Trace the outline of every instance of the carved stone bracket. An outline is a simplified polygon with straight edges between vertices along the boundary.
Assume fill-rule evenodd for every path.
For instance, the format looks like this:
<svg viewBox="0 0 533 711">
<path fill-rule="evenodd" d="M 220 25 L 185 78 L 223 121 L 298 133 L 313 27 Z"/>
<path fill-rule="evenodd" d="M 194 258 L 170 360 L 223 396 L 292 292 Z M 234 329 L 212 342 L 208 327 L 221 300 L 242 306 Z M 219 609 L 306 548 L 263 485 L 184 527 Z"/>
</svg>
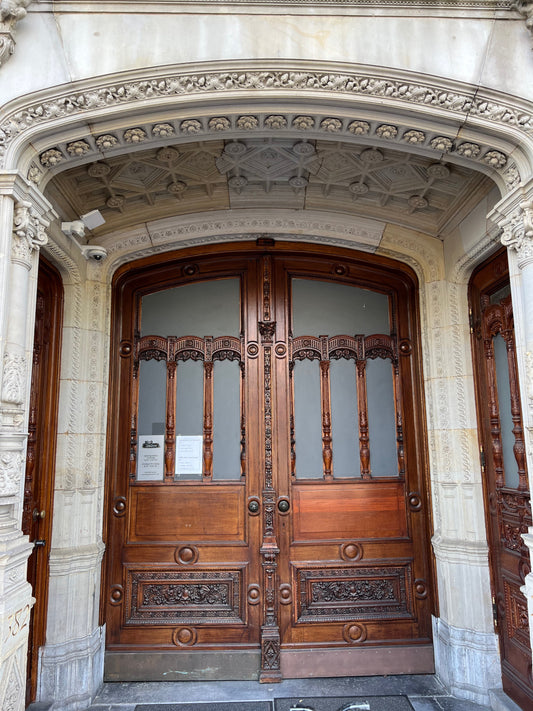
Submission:
<svg viewBox="0 0 533 711">
<path fill-rule="evenodd" d="M 26 9 L 30 4 L 32 0 L 0 0 L 0 67 L 10 58 L 13 53 L 15 44 L 15 29 L 17 22 L 24 18 L 27 13 Z"/>
</svg>

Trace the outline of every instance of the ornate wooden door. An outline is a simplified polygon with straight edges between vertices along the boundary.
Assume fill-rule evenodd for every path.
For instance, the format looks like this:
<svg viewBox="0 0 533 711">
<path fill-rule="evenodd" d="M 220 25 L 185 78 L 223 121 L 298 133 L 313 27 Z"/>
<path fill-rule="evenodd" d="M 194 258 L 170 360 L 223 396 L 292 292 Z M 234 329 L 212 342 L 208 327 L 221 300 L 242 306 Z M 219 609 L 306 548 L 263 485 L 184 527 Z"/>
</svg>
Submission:
<svg viewBox="0 0 533 711">
<path fill-rule="evenodd" d="M 527 602 L 520 590 L 530 569 L 529 553 L 520 536 L 531 526 L 531 510 L 524 444 L 514 337 L 514 327 L 506 252 L 501 252 L 476 271 L 472 278 L 470 287 L 473 339 L 476 367 L 477 408 L 480 427 L 481 454 L 491 568 L 494 620 L 500 642 L 503 688 L 524 710 L 532 707 L 533 695 Z"/>
<path fill-rule="evenodd" d="M 50 546 L 53 494 L 61 337 L 61 324 L 63 300 L 61 281 L 58 273 L 41 258 L 38 277 L 31 394 L 30 399 L 29 428 L 25 477 L 22 530 L 36 546 L 28 559 L 28 581 L 32 586 L 35 603 L 30 616 L 21 615 L 21 623 L 29 625 L 28 664 L 26 702 L 34 701 L 36 690 L 39 647 L 45 644 L 49 570 L 48 561 Z"/>
<path fill-rule="evenodd" d="M 430 626 L 431 588 L 423 466 L 424 454 L 414 286 L 409 275 L 377 260 L 332 257 L 319 247 L 310 255 L 264 241 L 244 252 L 235 250 L 126 271 L 118 278 L 115 292 L 114 343 L 109 442 L 108 570 L 105 588 L 108 637 L 107 678 L 158 678 L 158 671 L 147 670 L 146 650 L 173 659 L 169 678 L 258 678 L 273 682 L 285 676 L 367 673 L 427 672 L 433 669 Z"/>
</svg>

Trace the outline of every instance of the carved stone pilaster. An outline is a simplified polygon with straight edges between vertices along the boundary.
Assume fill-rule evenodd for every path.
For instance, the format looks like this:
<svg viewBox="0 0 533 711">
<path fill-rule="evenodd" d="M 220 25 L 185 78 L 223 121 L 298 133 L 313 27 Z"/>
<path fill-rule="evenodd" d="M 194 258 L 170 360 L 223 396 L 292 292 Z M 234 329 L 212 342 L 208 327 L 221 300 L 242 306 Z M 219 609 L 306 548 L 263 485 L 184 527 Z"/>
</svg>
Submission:
<svg viewBox="0 0 533 711">
<path fill-rule="evenodd" d="M 0 497 L 8 497 L 20 495 L 20 484 L 23 474 L 25 465 L 24 448 L 24 438 L 21 436 L 0 436 Z"/>
<path fill-rule="evenodd" d="M 26 9 L 30 4 L 32 0 L 0 0 L 0 67 L 8 60 L 13 53 L 15 44 L 15 30 L 17 22 L 24 18 L 27 13 Z"/>
<path fill-rule="evenodd" d="M 19 406 L 23 401 L 26 384 L 27 367 L 26 358 L 24 354 L 16 354 L 5 351 L 3 359 L 2 401 Z"/>
</svg>

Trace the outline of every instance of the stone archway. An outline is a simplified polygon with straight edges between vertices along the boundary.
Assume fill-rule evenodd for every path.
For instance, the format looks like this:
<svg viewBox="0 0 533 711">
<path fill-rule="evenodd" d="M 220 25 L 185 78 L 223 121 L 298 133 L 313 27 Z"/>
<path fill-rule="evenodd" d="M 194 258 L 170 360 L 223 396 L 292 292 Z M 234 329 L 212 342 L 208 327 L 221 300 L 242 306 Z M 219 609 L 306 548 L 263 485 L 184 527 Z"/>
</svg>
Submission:
<svg viewBox="0 0 533 711">
<path fill-rule="evenodd" d="M 468 327 L 463 309 L 457 318 L 453 314 L 454 287 L 447 284 L 441 247 L 432 240 L 395 226 L 381 235 L 375 226 L 323 213 L 308 217 L 284 215 L 281 224 L 269 214 L 202 214 L 161 224 L 159 245 L 132 230 L 113 235 L 109 259 L 101 265 L 83 261 L 59 230 L 58 220 L 41 194 L 52 179 L 66 169 L 95 160 L 173 141 L 186 143 L 198 139 L 287 136 L 307 141 L 333 138 L 414 153 L 472 168 L 490 176 L 505 196 L 494 215 L 505 231 L 507 243 L 516 247 L 516 301 L 528 304 L 530 257 L 531 164 L 533 120 L 526 105 L 512 97 L 500 97 L 459 83 L 428 81 L 428 77 L 347 65 L 306 64 L 295 68 L 285 63 L 234 63 L 231 67 L 216 65 L 172 68 L 81 82 L 45 92 L 4 108 L 0 116 L 3 242 L 7 247 L 23 238 L 32 250 L 46 221 L 50 222 L 48 254 L 77 262 L 83 277 L 69 354 L 81 374 L 81 358 L 87 353 L 91 379 L 77 378 L 63 401 L 70 418 L 58 470 L 64 478 L 57 495 L 63 502 L 55 508 L 62 521 L 73 514 L 78 522 L 91 522 L 77 551 L 62 540 L 58 524 L 51 564 L 58 594 L 69 575 L 77 576 L 76 590 L 97 589 L 102 550 L 99 523 L 101 507 L 107 364 L 101 359 L 109 332 L 108 296 L 111 274 L 118 265 L 150 252 L 172 250 L 190 240 L 207 243 L 259 234 L 274 234 L 374 249 L 414 264 L 424 279 L 422 314 L 434 332 L 428 337 L 424 365 L 427 379 L 440 387 L 445 380 L 429 352 L 449 326 L 459 333 L 455 353 L 459 359 Z M 80 692 L 89 700 L 100 682 L 103 633 L 96 621 L 96 604 L 77 611 L 73 593 L 68 606 L 71 622 L 67 638 L 52 636 L 42 656 L 41 697 L 67 700 Z M 450 685 L 470 698 L 483 699 L 496 657 L 491 633 L 485 632 L 467 638 L 459 624 L 449 624 L 438 634 L 442 640 L 441 667 L 449 672 Z M 3 403 L 3 472 L 14 480 L 21 476 L 18 459 L 24 446 L 25 399 L 6 397 Z M 434 445 L 431 456 L 431 469 L 441 487 L 433 502 L 437 523 L 442 522 L 443 500 L 457 483 L 446 477 L 446 450 L 438 441 L 451 432 L 450 408 L 433 412 L 429 402 L 429 419 Z M 486 553 L 479 524 L 473 545 L 465 544 L 458 562 L 451 533 L 435 539 L 443 576 L 476 560 L 476 589 L 483 588 Z M 472 693 L 456 662 L 444 657 L 457 642 L 465 649 L 481 648 L 484 652 L 472 662 L 480 668 Z M 463 464 L 469 472 L 477 467 L 467 415 L 459 411 L 462 433 L 447 440 L 448 449 L 458 440 Z M 529 321 L 525 312 L 521 331 L 517 328 L 523 383 L 532 382 Z M 6 651 L 4 696 L 16 689 L 23 662 Z M 7 345 L 4 354 L 4 385 L 13 381 L 12 356 Z M 75 408 L 80 397 L 91 403 L 89 420 L 79 421 Z M 456 360 L 455 383 L 468 385 L 465 362 Z M 18 505 L 14 485 L 3 489 L 12 514 Z M 28 345 L 16 330 L 4 340 L 24 350 Z M 5 277 L 19 264 L 16 253 L 1 266 Z M 498 238 L 484 231 L 475 238 L 491 245 Z M 25 228 L 16 220 L 28 198 Z M 439 316 L 437 305 L 451 298 L 452 306 Z M 26 317 L 32 314 L 32 291 L 28 285 Z M 15 376 L 24 391 L 24 372 L 19 368 Z M 463 491 L 476 490 L 467 476 Z M 455 604 L 452 595 L 443 599 L 447 606 Z M 445 389 L 444 402 L 455 396 Z M 25 545 L 18 554 L 22 568 Z M 532 397 L 524 387 L 526 406 Z M 16 520 L 7 525 L 17 531 Z M 9 179 L 13 170 L 21 177 Z"/>
</svg>

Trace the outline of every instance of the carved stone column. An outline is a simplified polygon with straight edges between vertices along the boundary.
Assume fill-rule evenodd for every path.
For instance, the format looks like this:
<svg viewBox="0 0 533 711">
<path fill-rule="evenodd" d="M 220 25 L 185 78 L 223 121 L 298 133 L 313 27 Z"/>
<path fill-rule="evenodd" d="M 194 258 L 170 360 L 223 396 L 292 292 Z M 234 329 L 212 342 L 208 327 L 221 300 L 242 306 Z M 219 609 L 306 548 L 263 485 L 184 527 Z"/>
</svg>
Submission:
<svg viewBox="0 0 533 711">
<path fill-rule="evenodd" d="M 533 179 L 524 186 L 520 187 L 499 203 L 489 216 L 503 230 L 501 240 L 508 250 L 516 343 L 516 351 L 519 374 L 522 410 L 530 490 L 533 498 Z M 529 623 L 531 642 L 533 648 L 533 572 L 526 576 L 522 589 L 528 601 Z M 533 560 L 533 527 L 530 527 L 529 532 L 523 535 L 524 540 L 530 551 L 530 560 Z"/>
<path fill-rule="evenodd" d="M 39 247 L 46 242 L 45 228 L 50 224 L 45 218 L 50 206 L 37 191 L 17 175 L 0 175 L 0 302 L 3 306 L 0 321 L 1 374 L 0 385 L 0 708 L 18 711 L 25 708 L 26 664 L 29 618 L 33 602 L 31 588 L 26 579 L 26 564 L 32 547 L 21 531 L 22 492 L 27 435 L 27 404 L 31 373 L 31 357 L 36 277 Z"/>
</svg>

